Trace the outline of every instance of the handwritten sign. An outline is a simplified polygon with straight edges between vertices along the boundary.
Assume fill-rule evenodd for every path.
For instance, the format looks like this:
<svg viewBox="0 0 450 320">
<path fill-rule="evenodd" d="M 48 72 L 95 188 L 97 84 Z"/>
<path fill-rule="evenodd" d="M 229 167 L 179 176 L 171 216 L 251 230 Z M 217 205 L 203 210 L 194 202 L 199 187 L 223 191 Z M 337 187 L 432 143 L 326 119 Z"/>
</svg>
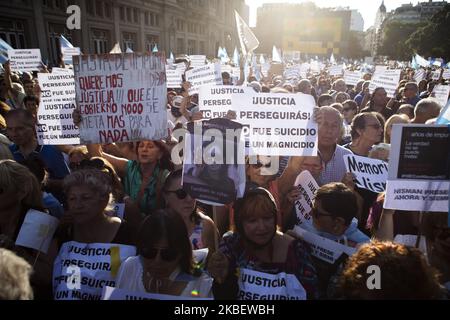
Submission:
<svg viewBox="0 0 450 320">
<path fill-rule="evenodd" d="M 75 85 L 78 105 L 82 118 L 80 126 L 80 139 L 82 144 L 122 142 L 145 140 L 159 140 L 167 136 L 166 83 L 165 62 L 162 58 L 148 54 L 132 53 L 123 53 L 121 54 L 90 55 L 74 56 Z"/>
</svg>

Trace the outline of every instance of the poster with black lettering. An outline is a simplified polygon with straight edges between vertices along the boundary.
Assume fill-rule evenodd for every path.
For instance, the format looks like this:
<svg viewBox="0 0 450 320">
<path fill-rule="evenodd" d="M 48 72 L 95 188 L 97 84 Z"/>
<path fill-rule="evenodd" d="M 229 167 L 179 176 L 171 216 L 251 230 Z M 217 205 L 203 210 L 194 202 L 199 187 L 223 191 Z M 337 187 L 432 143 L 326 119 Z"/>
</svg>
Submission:
<svg viewBox="0 0 450 320">
<path fill-rule="evenodd" d="M 221 66 L 219 62 L 213 64 L 209 64 L 201 66 L 198 66 L 192 69 L 186 71 L 185 74 L 186 81 L 190 82 L 191 86 L 189 90 L 189 94 L 192 95 L 199 93 L 199 88 L 203 86 L 219 85 L 223 85 L 223 80 L 221 74 Z"/>
<path fill-rule="evenodd" d="M 317 124 L 314 120 L 313 113 L 315 102 L 313 96 L 300 93 L 296 94 L 264 93 L 254 93 L 244 94 L 237 96 L 232 96 L 232 102 L 233 106 L 237 111 L 237 120 L 244 125 L 248 125 L 250 133 L 250 144 L 249 155 L 255 155 L 292 156 L 313 156 L 317 155 Z"/>
<path fill-rule="evenodd" d="M 238 300 L 306 300 L 306 291 L 295 275 L 286 273 L 270 274 L 243 268 L 239 268 L 238 283 L 239 288 L 238 295 Z"/>
<path fill-rule="evenodd" d="M 229 204 L 238 198 L 242 197 L 245 187 L 245 167 L 244 144 L 241 138 L 242 125 L 234 121 L 222 118 L 218 118 L 199 122 L 190 122 L 187 126 L 189 132 L 186 136 L 182 182 L 184 190 L 194 198 L 203 202 L 210 204 L 218 205 Z"/>
<path fill-rule="evenodd" d="M 8 49 L 8 58 L 10 62 L 11 71 L 19 71 L 23 72 L 34 71 L 39 71 L 42 63 L 40 49 Z"/>
<path fill-rule="evenodd" d="M 343 254 L 350 256 L 354 254 L 357 249 L 337 242 L 315 234 L 298 226 L 294 226 L 293 233 L 302 239 L 310 245 L 311 249 L 311 254 L 316 257 L 330 264 L 334 264 Z"/>
<path fill-rule="evenodd" d="M 75 77 L 76 97 L 82 120 L 80 127 L 80 139 L 82 144 L 124 142 L 144 140 L 158 140 L 167 136 L 166 83 L 165 62 L 162 57 L 138 53 L 123 53 L 121 54 L 85 55 L 73 57 Z"/>
<path fill-rule="evenodd" d="M 386 197 L 383 208 L 391 209 L 436 212 L 448 212 L 448 206 L 450 179 L 450 130 L 448 126 L 438 125 L 394 124 L 391 135 L 391 146 L 388 177 L 386 189 Z"/>
<path fill-rule="evenodd" d="M 53 292 L 55 300 L 100 300 L 104 286 L 115 287 L 115 278 L 121 264 L 126 258 L 136 255 L 136 248 L 132 246 L 115 244 L 97 243 L 88 244 L 71 241 L 63 244 L 54 263 L 53 276 Z"/>
<path fill-rule="evenodd" d="M 37 114 L 37 123 L 36 130 L 38 141 L 40 145 L 53 145 L 80 144 L 80 137 L 79 128 L 73 123 L 72 114 L 75 109 L 75 84 L 73 71 L 68 69 L 61 69 L 65 72 L 55 73 L 38 73 L 38 79 L 41 90 L 41 96 L 40 103 Z"/>
<path fill-rule="evenodd" d="M 401 73 L 402 70 L 398 69 L 394 70 L 384 70 L 379 72 L 375 72 L 372 77 L 369 87 L 371 94 L 378 87 L 383 87 L 387 93 L 387 97 L 394 97 L 394 94 L 397 88 Z"/>
<path fill-rule="evenodd" d="M 230 110 L 237 112 L 236 105 L 232 105 L 232 95 L 238 95 L 233 99 L 239 100 L 242 95 L 247 94 L 251 94 L 255 91 L 251 87 L 241 86 L 204 86 L 199 88 L 199 110 L 202 111 L 203 117 L 204 119 L 223 118 L 227 113 Z"/>
<path fill-rule="evenodd" d="M 319 187 L 317 183 L 309 171 L 305 170 L 300 173 L 297 177 L 294 185 L 301 193 L 301 197 L 295 201 L 296 217 L 296 225 L 302 225 L 307 224 L 312 225 L 311 208 L 312 210 L 312 202 L 314 199 L 315 193 Z"/>
<path fill-rule="evenodd" d="M 124 300 L 128 301 L 141 300 L 213 300 L 212 298 L 208 298 L 196 297 L 197 292 L 193 290 L 192 297 L 180 296 L 176 296 L 172 295 L 151 293 L 139 292 L 131 291 L 123 289 L 116 288 L 108 286 L 104 286 L 101 300 Z"/>
<path fill-rule="evenodd" d="M 355 86 L 360 79 L 361 81 L 362 75 L 363 74 L 359 71 L 355 71 L 345 70 L 344 73 L 344 80 L 347 86 L 348 85 L 353 85 Z"/>
<path fill-rule="evenodd" d="M 353 173 L 356 180 L 356 185 L 361 188 L 367 189 L 376 193 L 379 193 L 384 191 L 386 187 L 386 182 L 388 175 L 388 165 L 386 162 L 376 159 L 349 154 L 350 155 L 344 155 L 344 161 L 346 168 L 347 172 Z"/>
</svg>

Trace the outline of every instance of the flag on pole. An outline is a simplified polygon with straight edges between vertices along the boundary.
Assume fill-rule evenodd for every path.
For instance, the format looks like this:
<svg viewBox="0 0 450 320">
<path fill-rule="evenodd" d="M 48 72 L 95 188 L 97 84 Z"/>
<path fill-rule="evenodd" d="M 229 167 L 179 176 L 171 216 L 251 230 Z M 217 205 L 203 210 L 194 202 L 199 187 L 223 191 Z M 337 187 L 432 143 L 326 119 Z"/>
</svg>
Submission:
<svg viewBox="0 0 450 320">
<path fill-rule="evenodd" d="M 262 65 L 263 64 L 265 64 L 265 60 L 263 55 L 261 54 L 259 59 L 259 63 Z"/>
<path fill-rule="evenodd" d="M 217 58 L 222 58 L 222 53 L 223 55 L 222 49 L 222 48 L 223 47 L 219 46 L 217 54 Z"/>
<path fill-rule="evenodd" d="M 126 51 L 126 53 L 133 53 L 133 50 L 127 46 Z"/>
<path fill-rule="evenodd" d="M 119 43 L 116 43 L 112 49 L 109 53 L 113 54 L 117 54 L 122 53 Z"/>
<path fill-rule="evenodd" d="M 419 55 L 417 54 L 413 57 L 415 58 L 415 62 L 420 66 L 424 67 L 428 67 L 430 65 L 429 61 L 428 61 Z"/>
<path fill-rule="evenodd" d="M 13 48 L 6 42 L 2 39 L 0 37 L 0 63 L 2 64 L 8 61 L 8 50 L 13 50 Z"/>
<path fill-rule="evenodd" d="M 152 53 L 158 53 L 158 49 L 156 43 L 152 51 Z"/>
<path fill-rule="evenodd" d="M 170 54 L 169 59 L 173 61 L 175 61 L 174 56 L 172 52 L 170 52 Z"/>
<path fill-rule="evenodd" d="M 332 64 L 336 64 L 336 61 L 334 56 L 333 53 L 332 53 L 330 57 L 330 63 Z"/>
<path fill-rule="evenodd" d="M 238 47 L 235 47 L 233 55 L 233 62 L 235 66 L 239 66 L 239 54 L 237 48 Z"/>
<path fill-rule="evenodd" d="M 272 52 L 272 61 L 276 62 L 280 62 L 281 63 L 282 61 L 279 53 L 277 49 L 274 44 Z"/>
<path fill-rule="evenodd" d="M 256 49 L 259 45 L 259 41 L 245 22 L 240 16 L 236 10 L 235 11 L 235 15 L 237 28 L 237 32 L 239 37 L 241 48 L 242 51 L 244 55 L 247 55 L 247 53 L 250 53 Z"/>
</svg>

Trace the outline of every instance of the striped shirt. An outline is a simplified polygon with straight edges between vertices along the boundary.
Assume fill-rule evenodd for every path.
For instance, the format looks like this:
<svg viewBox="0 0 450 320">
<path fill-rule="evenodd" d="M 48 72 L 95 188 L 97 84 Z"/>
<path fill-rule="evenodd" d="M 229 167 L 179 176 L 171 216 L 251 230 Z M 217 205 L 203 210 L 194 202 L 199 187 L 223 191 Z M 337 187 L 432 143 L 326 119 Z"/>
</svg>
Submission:
<svg viewBox="0 0 450 320">
<path fill-rule="evenodd" d="M 325 185 L 325 184 L 333 182 L 341 182 L 346 172 L 346 169 L 344 161 L 343 156 L 347 154 L 352 154 L 351 151 L 339 145 L 336 145 L 336 148 L 330 161 L 325 164 L 318 181 L 319 186 Z"/>
</svg>

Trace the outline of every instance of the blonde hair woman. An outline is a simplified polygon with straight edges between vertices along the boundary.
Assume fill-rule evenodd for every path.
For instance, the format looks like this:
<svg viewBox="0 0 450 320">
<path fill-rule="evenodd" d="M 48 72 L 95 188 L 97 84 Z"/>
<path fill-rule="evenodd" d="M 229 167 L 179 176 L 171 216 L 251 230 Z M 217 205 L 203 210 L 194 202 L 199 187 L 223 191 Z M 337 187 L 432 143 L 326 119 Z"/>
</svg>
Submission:
<svg viewBox="0 0 450 320">
<path fill-rule="evenodd" d="M 409 119 L 407 115 L 403 114 L 397 114 L 393 115 L 386 121 L 384 131 L 384 143 L 390 144 L 391 138 L 391 133 L 393 124 L 402 123 L 409 123 Z"/>
<path fill-rule="evenodd" d="M 12 160 L 0 160 L 0 232 L 14 240 L 15 240 L 26 213 L 30 209 L 34 209 L 43 211 L 44 207 L 42 200 L 42 195 L 40 186 L 34 175 L 24 166 Z"/>
<path fill-rule="evenodd" d="M 2 239 L 2 246 L 12 250 L 33 265 L 32 283 L 35 297 L 42 299 L 47 299 L 51 298 L 51 277 L 56 247 L 51 246 L 47 254 L 39 253 L 39 256 L 35 250 L 13 245 L 16 239 L 24 220 L 26 214 L 29 209 L 35 209 L 43 212 L 44 208 L 40 186 L 35 176 L 24 166 L 12 160 L 0 160 L 0 231 Z"/>
</svg>

